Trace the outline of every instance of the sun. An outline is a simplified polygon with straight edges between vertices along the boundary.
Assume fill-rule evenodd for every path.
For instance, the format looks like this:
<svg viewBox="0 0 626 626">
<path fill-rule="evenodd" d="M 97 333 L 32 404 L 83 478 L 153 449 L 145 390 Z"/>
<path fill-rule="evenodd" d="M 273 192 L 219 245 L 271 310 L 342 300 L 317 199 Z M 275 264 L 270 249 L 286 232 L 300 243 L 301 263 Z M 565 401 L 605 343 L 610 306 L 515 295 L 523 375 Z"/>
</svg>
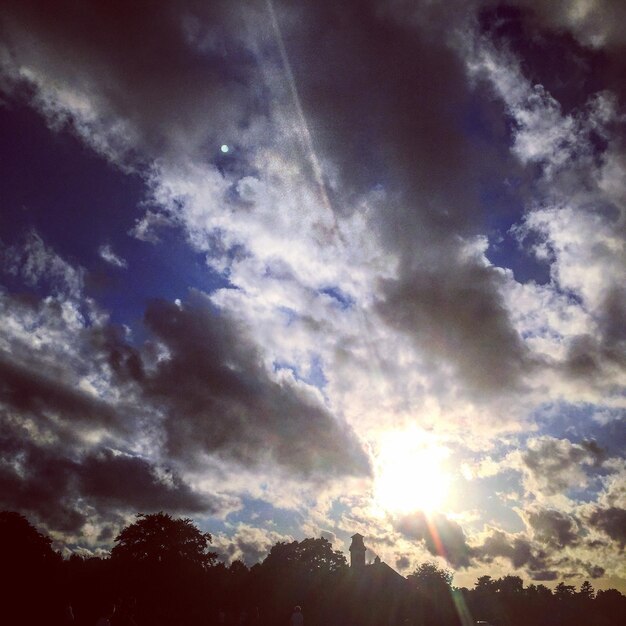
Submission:
<svg viewBox="0 0 626 626">
<path fill-rule="evenodd" d="M 448 450 L 435 442 L 428 434 L 418 429 L 386 432 L 382 435 L 376 460 L 376 473 L 374 487 L 374 499 L 377 505 L 390 512 L 403 513 L 419 510 L 430 513 L 441 509 L 447 499 L 451 478 L 443 464 L 449 454 Z"/>
</svg>

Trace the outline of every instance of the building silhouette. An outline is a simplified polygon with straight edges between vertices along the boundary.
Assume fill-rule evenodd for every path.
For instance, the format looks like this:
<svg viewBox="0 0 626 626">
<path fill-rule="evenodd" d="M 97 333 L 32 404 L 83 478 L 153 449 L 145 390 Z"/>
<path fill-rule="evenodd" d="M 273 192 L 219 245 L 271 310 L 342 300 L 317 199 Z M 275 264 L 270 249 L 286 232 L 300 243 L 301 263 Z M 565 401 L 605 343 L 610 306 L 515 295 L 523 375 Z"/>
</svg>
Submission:
<svg viewBox="0 0 626 626">
<path fill-rule="evenodd" d="M 356 533 L 351 537 L 352 541 L 349 549 L 350 551 L 350 567 L 353 569 L 361 569 L 365 568 L 365 558 L 366 548 L 364 544 L 364 536 L 359 533 Z"/>
<path fill-rule="evenodd" d="M 409 587 L 407 579 L 381 560 L 377 555 L 372 563 L 366 563 L 366 554 L 367 548 L 364 542 L 364 536 L 356 532 L 351 538 L 350 553 L 350 573 L 348 589 L 352 609 L 351 622 L 362 624 L 377 624 L 400 623 L 404 618 L 408 609 Z M 378 599 L 374 606 L 371 602 L 373 597 Z"/>
<path fill-rule="evenodd" d="M 350 552 L 350 566 L 352 571 L 360 577 L 364 577 L 382 583 L 404 586 L 407 582 L 405 578 L 384 562 L 377 555 L 372 563 L 366 564 L 365 556 L 367 549 L 364 543 L 364 536 L 359 533 L 356 533 L 351 537 L 352 541 L 349 548 Z"/>
</svg>

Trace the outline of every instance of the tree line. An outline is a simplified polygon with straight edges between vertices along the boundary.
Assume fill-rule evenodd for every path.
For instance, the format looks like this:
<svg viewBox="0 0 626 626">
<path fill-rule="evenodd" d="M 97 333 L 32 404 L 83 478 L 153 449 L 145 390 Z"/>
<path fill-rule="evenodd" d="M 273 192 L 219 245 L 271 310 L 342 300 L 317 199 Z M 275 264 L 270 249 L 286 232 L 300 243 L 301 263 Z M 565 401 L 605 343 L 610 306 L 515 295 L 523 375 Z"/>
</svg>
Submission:
<svg viewBox="0 0 626 626">
<path fill-rule="evenodd" d="M 52 549 L 52 540 L 37 530 L 20 513 L 0 511 L 0 550 L 2 569 L 3 624 L 48 624 L 68 626 L 94 626 L 102 619 L 114 626 L 272 626 L 287 625 L 294 605 L 301 605 L 307 626 L 469 626 L 483 620 L 494 626 L 619 626 L 626 614 L 626 597 L 614 589 L 595 591 L 587 580 L 578 588 L 561 581 L 553 591 L 541 584 L 524 586 L 521 577 L 509 575 L 497 579 L 481 576 L 472 589 L 453 587 L 451 573 L 433 563 L 422 563 L 405 579 L 367 568 L 364 573 L 349 569 L 344 555 L 323 538 L 276 543 L 262 562 L 249 568 L 239 560 L 226 566 L 211 549 L 211 534 L 201 532 L 189 518 L 174 518 L 166 513 L 141 514 L 118 534 L 108 557 L 82 557 L 75 554 L 66 559 Z"/>
</svg>

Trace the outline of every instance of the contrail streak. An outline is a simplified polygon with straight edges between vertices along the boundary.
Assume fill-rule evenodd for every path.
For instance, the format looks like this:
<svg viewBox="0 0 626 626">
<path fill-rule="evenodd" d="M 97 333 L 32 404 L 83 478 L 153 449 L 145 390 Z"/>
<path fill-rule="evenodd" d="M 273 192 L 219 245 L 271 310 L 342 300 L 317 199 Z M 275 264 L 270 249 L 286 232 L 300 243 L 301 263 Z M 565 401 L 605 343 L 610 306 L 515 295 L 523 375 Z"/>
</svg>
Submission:
<svg viewBox="0 0 626 626">
<path fill-rule="evenodd" d="M 324 208 L 328 211 L 333 222 L 333 232 L 337 238 L 340 247 L 344 252 L 349 248 L 339 227 L 335 212 L 327 192 L 320 164 L 314 148 L 312 136 L 305 116 L 292 68 L 287 52 L 278 20 L 274 9 L 273 0 L 266 0 L 267 6 L 286 77 L 299 121 L 299 128 L 302 140 L 308 153 Z M 382 377 L 382 359 L 376 345 L 369 339 L 373 334 L 371 325 L 364 311 L 358 307 L 357 314 L 367 349 L 374 358 L 369 362 L 375 376 Z"/>
<path fill-rule="evenodd" d="M 266 0 L 267 5 L 281 58 L 284 67 L 292 98 L 299 120 L 299 130 L 306 149 L 309 155 L 314 174 L 324 206 L 331 214 L 336 235 L 343 241 L 341 233 L 338 227 L 333 208 L 328 195 L 324 181 L 321 167 L 316 153 L 314 147 L 312 138 L 304 112 L 302 107 L 297 85 L 287 53 L 279 23 L 277 19 L 272 0 Z"/>
</svg>

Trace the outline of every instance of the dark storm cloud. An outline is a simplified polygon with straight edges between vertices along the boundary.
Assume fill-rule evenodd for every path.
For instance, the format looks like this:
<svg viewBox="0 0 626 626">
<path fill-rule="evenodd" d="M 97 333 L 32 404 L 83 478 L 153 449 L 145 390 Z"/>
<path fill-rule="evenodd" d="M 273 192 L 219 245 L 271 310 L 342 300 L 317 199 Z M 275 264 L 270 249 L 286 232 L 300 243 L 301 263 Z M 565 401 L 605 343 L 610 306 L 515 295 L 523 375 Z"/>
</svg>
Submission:
<svg viewBox="0 0 626 626">
<path fill-rule="evenodd" d="M 12 445 L 23 439 L 26 452 L 35 458 L 38 454 L 27 446 L 54 440 L 56 449 L 50 461 L 56 469 L 49 474 L 68 476 L 83 495 L 113 503 L 134 502 L 140 508 L 182 508 L 211 510 L 211 503 L 194 504 L 188 486 L 171 473 L 168 491 L 152 480 L 147 460 L 122 455 L 112 456 L 100 451 L 95 457 L 85 456 L 91 432 L 102 432 L 111 446 L 118 437 L 134 439 L 144 427 L 165 428 L 165 454 L 171 453 L 176 459 L 175 465 L 184 465 L 213 454 L 245 466 L 277 465 L 300 476 L 331 477 L 349 474 L 362 475 L 369 473 L 369 460 L 350 428 L 336 419 L 306 385 L 271 380 L 258 350 L 242 328 L 223 313 L 216 312 L 205 297 L 193 293 L 187 306 L 155 302 L 146 311 L 146 327 L 153 335 L 141 350 L 129 345 L 119 328 L 98 324 L 78 330 L 63 324 L 63 304 L 18 301 L 5 294 L 1 305 L 12 327 L 38 319 L 40 346 L 22 344 L 21 334 L 5 337 L 5 344 L 11 346 L 11 353 L 0 352 L 0 403 L 5 415 L 24 423 L 30 419 L 30 431 L 21 425 Z M 108 391 L 104 394 L 82 391 L 78 382 L 87 375 Z M 36 481 L 15 491 L 29 493 L 38 486 Z M 63 458 L 75 458 L 78 453 L 82 459 L 80 464 L 60 462 Z M 155 354 L 165 349 L 170 357 L 159 360 Z M 66 343 L 72 343 L 71 357 L 65 353 Z M 120 480 L 126 474 L 136 479 Z M 118 478 L 106 480 L 107 473 Z M 42 492 L 41 501 L 50 501 Z"/>
<path fill-rule="evenodd" d="M 547 561 L 548 555 L 545 551 L 535 549 L 529 540 L 522 536 L 512 536 L 499 530 L 492 530 L 491 534 L 486 538 L 483 544 L 474 549 L 474 553 L 477 559 L 486 563 L 491 563 L 495 557 L 507 558 L 515 569 L 526 567 L 531 575 L 535 572 L 545 572 L 547 568 Z"/>
<path fill-rule="evenodd" d="M 522 0 L 515 3 L 486 3 L 477 13 L 481 30 L 498 46 L 512 50 L 519 58 L 524 60 L 524 71 L 533 84 L 542 84 L 561 105 L 566 113 L 585 104 L 590 94 L 606 88 L 623 94 L 624 87 L 622 78 L 624 65 L 618 50 L 604 50 L 600 47 L 589 46 L 588 42 L 576 40 L 576 28 L 572 33 L 573 20 L 568 25 L 567 2 L 556 2 L 546 3 L 539 0 Z M 592 22 L 602 14 L 597 4 L 593 11 L 594 17 L 578 22 L 579 26 Z"/>
<path fill-rule="evenodd" d="M 175 473 L 170 468 L 157 468 L 145 459 L 127 454 L 115 453 L 109 449 L 103 449 L 85 456 L 76 469 L 80 491 L 93 499 L 102 503 L 104 509 L 108 505 L 116 505 L 143 511 L 154 511 L 160 509 L 175 511 L 214 513 L 222 509 L 220 499 L 205 496 L 196 492 Z"/>
<path fill-rule="evenodd" d="M 92 359 L 97 358 L 108 364 L 118 385 L 126 385 L 143 381 L 145 377 L 142 355 L 140 350 L 128 344 L 121 328 L 109 325 L 91 328 L 87 336 L 88 341 L 86 349 Z"/>
<path fill-rule="evenodd" d="M 400 556 L 396 559 L 395 564 L 396 569 L 401 570 L 406 570 L 410 565 L 410 560 L 407 556 L 403 555 L 401 556 Z"/>
<path fill-rule="evenodd" d="M 611 289 L 605 297 L 599 322 L 602 332 L 605 348 L 614 361 L 626 367 L 626 288 L 619 286 Z"/>
<path fill-rule="evenodd" d="M 585 568 L 589 576 L 594 579 L 600 578 L 604 576 L 606 572 L 606 569 L 598 565 L 586 564 Z"/>
<path fill-rule="evenodd" d="M 69 486 L 73 476 L 72 461 L 41 449 L 29 442 L 26 430 L 17 428 L 14 430 L 8 427 L 8 418 L 6 414 L 0 414 L 2 421 L 0 440 L 0 501 L 3 508 L 17 510 L 25 514 L 31 514 L 44 521 L 50 527 L 63 532 L 77 532 L 86 521 L 86 516 L 76 508 Z"/>
<path fill-rule="evenodd" d="M 485 223 L 478 198 L 481 176 L 494 175 L 507 157 L 473 137 L 464 132 L 461 108 L 469 108 L 472 97 L 461 60 L 446 43 L 446 33 L 438 28 L 446 21 L 414 22 L 411 8 L 395 5 L 387 11 L 377 3 L 333 3 L 330 7 L 318 2 L 302 9 L 301 19 L 286 29 L 285 38 L 316 145 L 338 168 L 340 179 L 335 196 L 337 212 L 350 205 L 351 194 L 365 194 L 379 184 L 384 197 L 372 219 L 376 232 L 399 260 L 399 277 L 381 282 L 377 308 L 386 322 L 414 338 L 419 346 L 451 364 L 472 388 L 489 391 L 514 386 L 529 365 L 520 338 L 514 330 L 498 289 L 503 277 L 464 253 L 462 240 L 480 231 Z M 486 119 L 493 114 L 488 104 L 481 113 Z"/>
<path fill-rule="evenodd" d="M 123 1 L 75 3 L 69 0 L 62 0 L 53 4 L 41 0 L 9 1 L 0 8 L 0 27 L 10 55 L 17 66 L 26 66 L 43 75 L 48 85 L 57 84 L 88 96 L 95 105 L 103 126 L 113 130 L 117 120 L 123 120 L 130 136 L 108 137 L 114 152 L 127 152 L 143 160 L 202 149 L 218 130 L 227 135 L 234 133 L 237 126 L 247 124 L 257 108 L 257 99 L 249 87 L 255 66 L 237 35 L 247 29 L 240 10 L 230 2 L 201 2 L 193 0 L 166 3 L 143 0 L 129 4 Z"/>
<path fill-rule="evenodd" d="M 547 509 L 540 509 L 529 512 L 527 517 L 529 525 L 533 528 L 535 539 L 547 545 L 552 548 L 562 548 L 578 543 L 579 539 L 577 523 L 572 517 L 559 511 Z"/>
<path fill-rule="evenodd" d="M 272 382 L 265 370 L 256 347 L 246 338 L 243 330 L 227 318 L 211 310 L 207 300 L 196 294 L 187 309 L 165 303 L 153 303 L 146 313 L 146 325 L 169 351 L 170 357 L 145 374 L 142 358 L 149 358 L 149 343 L 143 354 L 125 343 L 123 335 L 113 327 L 95 327 L 73 337 L 85 360 L 73 366 L 94 368 L 102 373 L 110 367 L 116 392 L 125 396 L 127 405 L 110 404 L 77 388 L 76 373 L 68 363 L 61 370 L 53 358 L 40 359 L 34 349 L 26 367 L 11 362 L 6 354 L 0 355 L 0 396 L 6 429 L 2 452 L 25 458 L 28 471 L 23 477 L 12 463 L 2 466 L 5 505 L 33 511 L 42 518 L 49 509 L 51 524 L 68 531 L 80 527 L 85 519 L 75 508 L 75 499 L 80 497 L 103 511 L 108 507 L 142 510 L 216 511 L 222 505 L 217 501 L 194 492 L 176 473 L 153 467 L 149 461 L 136 456 L 89 448 L 82 435 L 103 428 L 109 438 L 122 434 L 133 436 L 146 418 L 155 424 L 156 415 L 163 411 L 168 447 L 181 464 L 192 463 L 195 455 L 216 454 L 247 466 L 271 461 L 300 475 L 325 476 L 368 473 L 368 459 L 350 429 L 340 424 L 323 406 L 292 385 Z M 29 431 L 24 424 L 26 417 L 33 422 Z"/>
<path fill-rule="evenodd" d="M 272 461 L 301 475 L 363 475 L 369 473 L 369 461 L 350 428 L 334 418 L 321 402 L 294 383 L 274 381 L 268 374 L 258 348 L 248 337 L 246 329 L 225 315 L 212 311 L 209 301 L 199 293 L 193 293 L 183 307 L 163 301 L 153 302 L 146 311 L 145 324 L 167 348 L 171 356 L 159 362 L 155 371 L 143 384 L 145 394 L 167 407 L 166 428 L 168 449 L 175 457 L 192 459 L 196 454 L 215 453 L 246 465 L 255 465 L 262 461 Z"/>
<path fill-rule="evenodd" d="M 542 571 L 537 571 L 532 573 L 531 578 L 532 580 L 541 582 L 552 581 L 556 580 L 559 576 L 558 571 L 554 570 L 544 570 Z"/>
<path fill-rule="evenodd" d="M 379 310 L 390 325 L 411 334 L 419 344 L 446 361 L 454 363 L 462 376 L 473 388 L 491 391 L 515 387 L 520 375 L 531 366 L 520 338 L 510 325 L 503 299 L 497 292 L 496 286 L 503 278 L 492 268 L 470 263 L 459 263 L 453 268 L 418 269 L 398 281 L 387 280 L 381 286 L 387 298 L 379 303 Z"/>
<path fill-rule="evenodd" d="M 75 268 L 62 258 L 53 250 L 47 246 L 39 234 L 35 230 L 31 230 L 24 237 L 22 243 L 11 246 L 4 246 L 0 240 L 0 272 L 6 275 L 18 277 L 27 285 L 31 287 L 40 287 L 46 289 L 52 294 L 68 297 L 74 297 L 78 295 L 83 287 L 84 277 L 84 272 L 82 268 Z"/>
<path fill-rule="evenodd" d="M 626 543 L 626 510 L 618 507 L 613 506 L 606 508 L 598 507 L 589 515 L 589 523 L 594 527 L 603 532 L 616 542 L 622 551 Z"/>
<path fill-rule="evenodd" d="M 196 492 L 175 473 L 168 469 L 155 466 L 145 459 L 104 448 L 82 453 L 73 452 L 63 445 L 39 445 L 29 440 L 27 431 L 4 415 L 0 439 L 0 451 L 3 461 L 0 465 L 0 503 L 1 507 L 17 509 L 44 521 L 48 527 L 65 532 L 78 532 L 87 520 L 85 505 L 93 508 L 99 516 L 108 517 L 115 509 L 130 512 L 141 511 L 167 510 L 175 512 L 217 512 L 226 504 L 221 499 Z"/>
<path fill-rule="evenodd" d="M 484 217 L 479 200 L 481 179 L 505 176 L 500 164 L 507 163 L 509 176 L 516 167 L 508 154 L 505 125 L 492 123 L 501 117 L 501 104 L 483 97 L 481 106 L 468 84 L 463 62 L 447 43 L 446 23 L 461 24 L 464 10 L 421 6 L 421 19 L 414 19 L 415 8 L 399 2 L 389 6 L 375 2 L 274 4 L 316 149 L 331 163 L 339 181 L 330 190 L 334 209 L 340 216 L 353 210 L 354 200 L 380 187 L 385 197 L 372 214 L 372 226 L 383 242 L 400 260 L 397 278 L 380 283 L 379 310 L 385 322 L 407 334 L 439 360 L 453 364 L 472 389 L 485 392 L 515 386 L 529 366 L 499 293 L 500 275 L 463 256 L 462 240 L 484 229 Z M 216 140 L 216 132 L 237 137 L 257 115 L 264 116 L 271 98 L 260 67 L 280 64 L 266 4 L 253 2 L 244 8 L 225 2 L 202 3 L 190 1 L 173 3 L 96 3 L 88 10 L 77 10 L 73 3 L 9 2 L 2 9 L 4 33 L 16 64 L 34 68 L 51 80 L 89 96 L 102 120 L 123 120 L 130 130 L 122 136 L 131 152 L 146 158 L 199 155 L 198 150 Z M 492 142 L 469 130 L 466 113 L 475 110 L 475 125 L 490 129 Z M 251 24 L 258 56 L 251 55 L 242 38 L 252 41 Z"/>
<path fill-rule="evenodd" d="M 74 381 L 64 380 L 61 372 L 56 371 L 55 364 L 46 365 L 33 359 L 26 367 L 10 361 L 7 356 L 0 353 L 0 401 L 16 411 L 36 416 L 41 416 L 52 412 L 62 421 L 71 422 L 75 428 L 80 429 L 81 424 L 92 426 L 102 425 L 109 428 L 122 429 L 123 421 L 115 408 L 98 398 L 77 389 Z"/>
<path fill-rule="evenodd" d="M 529 515 L 529 521 L 535 532 L 535 542 L 522 535 L 512 535 L 493 528 L 482 544 L 473 548 L 473 554 L 477 561 L 488 564 L 499 558 L 507 559 L 515 570 L 523 568 L 532 581 L 547 581 L 576 576 L 600 577 L 604 574 L 603 568 L 598 565 L 564 555 L 563 548 L 578 545 L 579 539 L 573 529 L 576 524 L 564 514 L 550 510 L 538 510 Z"/>
<path fill-rule="evenodd" d="M 573 486 L 581 484 L 584 480 L 583 466 L 594 468 L 599 468 L 607 457 L 606 451 L 593 440 L 586 441 L 576 444 L 566 439 L 558 439 L 550 437 L 539 437 L 522 455 L 522 462 L 537 485 L 545 494 L 552 495 L 562 492 Z"/>
<path fill-rule="evenodd" d="M 601 304 L 598 316 L 598 329 L 600 333 L 598 338 L 587 335 L 581 335 L 574 340 L 569 347 L 566 364 L 568 373 L 577 378 L 597 378 L 601 380 L 604 376 L 607 368 L 616 367 L 626 370 L 626 290 L 621 287 L 611 287 Z"/>
<path fill-rule="evenodd" d="M 443 556 L 453 567 L 468 567 L 473 554 L 472 550 L 466 542 L 464 533 L 460 525 L 440 514 L 429 516 L 421 512 L 415 512 L 393 520 L 394 529 L 409 539 L 417 541 L 423 541 L 427 550 L 434 556 Z"/>
<path fill-rule="evenodd" d="M 337 537 L 335 533 L 331 531 L 326 530 L 322 530 L 320 533 L 321 538 L 325 539 L 330 542 L 329 543 L 333 544 L 337 541 Z"/>
<path fill-rule="evenodd" d="M 626 368 L 626 350 L 618 343 L 612 343 L 603 337 L 597 338 L 590 335 L 580 335 L 572 340 L 568 348 L 565 364 L 566 373 L 577 380 L 596 379 L 600 381 L 605 377 L 608 368 L 612 368 L 616 365 L 622 369 Z M 619 391 L 616 386 L 615 391 Z"/>
<path fill-rule="evenodd" d="M 444 31 L 430 32 L 384 12 L 376 2 L 342 3 L 317 2 L 299 5 L 297 20 L 289 20 L 289 12 L 285 11 L 283 35 L 316 145 L 340 167 L 342 193 L 364 193 L 379 184 L 398 200 L 388 207 L 389 215 L 380 219 L 391 244 L 409 250 L 419 241 L 425 241 L 436 233 L 447 239 L 451 233 L 466 229 L 473 219 L 471 207 L 476 208 L 473 196 L 471 149 L 460 131 L 461 120 L 455 107 L 469 96 L 462 63 L 446 45 Z M 440 106 L 454 101 L 454 106 Z"/>
</svg>

